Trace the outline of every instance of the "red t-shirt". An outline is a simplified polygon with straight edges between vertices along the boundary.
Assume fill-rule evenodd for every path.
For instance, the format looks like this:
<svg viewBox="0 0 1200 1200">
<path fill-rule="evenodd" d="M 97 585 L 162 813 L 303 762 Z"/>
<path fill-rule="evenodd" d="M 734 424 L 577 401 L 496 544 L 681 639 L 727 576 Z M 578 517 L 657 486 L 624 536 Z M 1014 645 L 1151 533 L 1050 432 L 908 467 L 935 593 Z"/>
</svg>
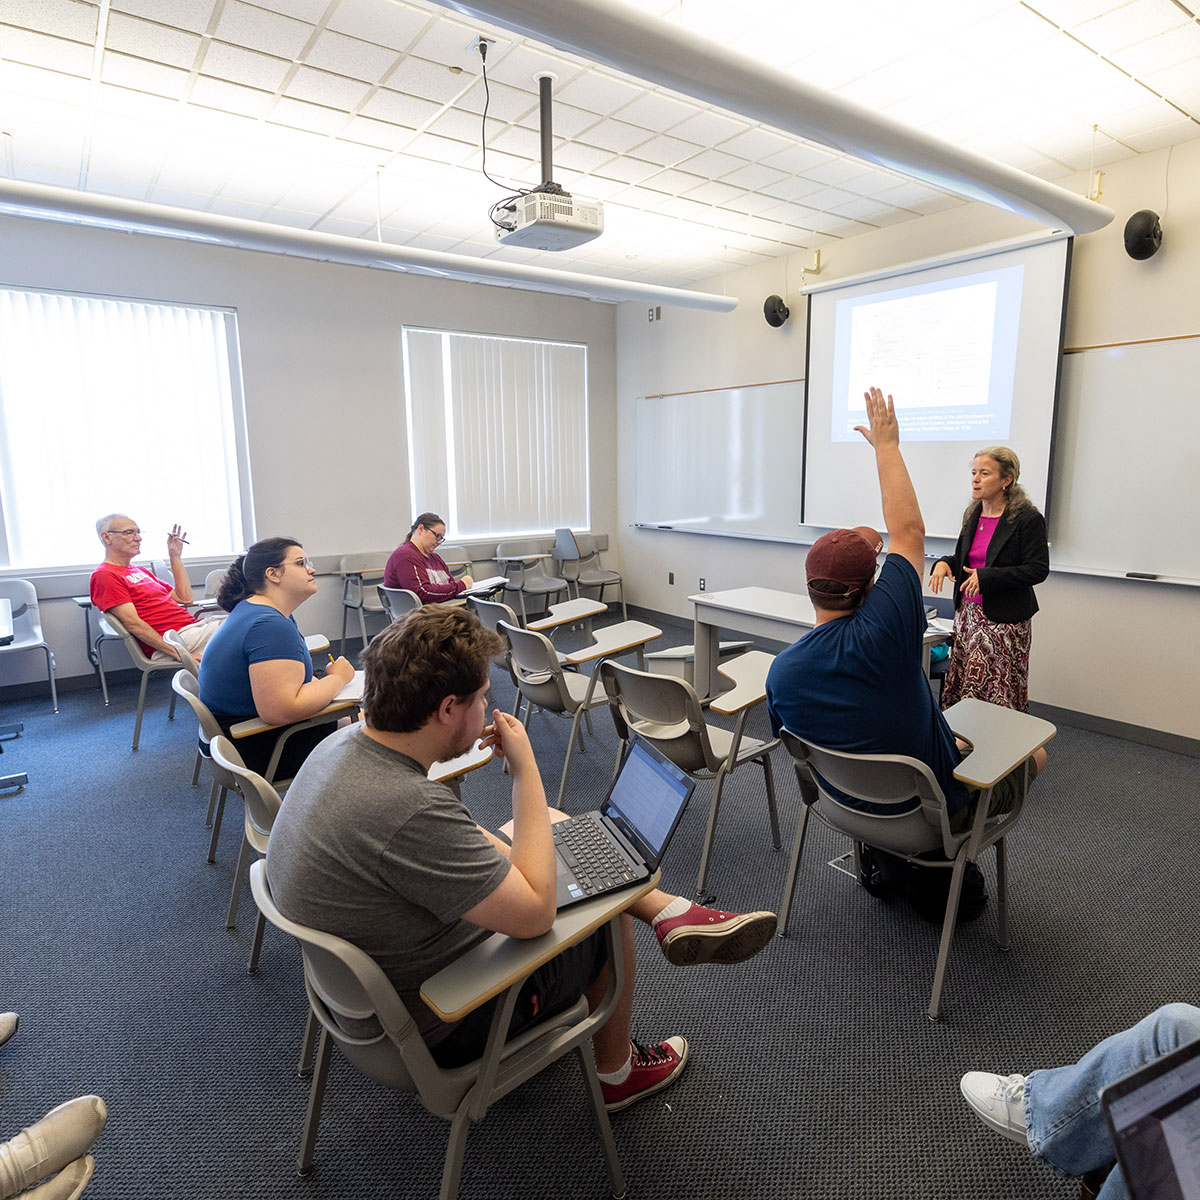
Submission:
<svg viewBox="0 0 1200 1200">
<path fill-rule="evenodd" d="M 131 563 L 127 568 L 103 561 L 91 575 L 90 594 L 93 604 L 105 612 L 126 603 L 132 603 L 138 616 L 160 635 L 171 629 L 180 629 L 196 622 L 196 618 L 170 597 L 172 588 L 148 570 Z M 155 648 L 142 644 L 146 655 L 152 654 Z"/>
</svg>

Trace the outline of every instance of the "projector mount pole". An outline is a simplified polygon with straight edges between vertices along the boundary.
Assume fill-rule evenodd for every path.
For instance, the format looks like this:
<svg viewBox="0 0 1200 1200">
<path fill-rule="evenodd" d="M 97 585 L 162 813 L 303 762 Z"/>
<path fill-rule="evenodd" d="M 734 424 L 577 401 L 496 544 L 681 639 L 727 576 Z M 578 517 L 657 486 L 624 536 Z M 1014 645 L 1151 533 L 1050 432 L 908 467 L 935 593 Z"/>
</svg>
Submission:
<svg viewBox="0 0 1200 1200">
<path fill-rule="evenodd" d="M 556 77 L 552 72 L 541 72 L 536 77 L 539 88 L 540 143 L 542 182 L 531 191 L 557 195 L 568 195 L 561 186 L 553 181 L 553 152 L 552 111 L 551 90 Z"/>
</svg>

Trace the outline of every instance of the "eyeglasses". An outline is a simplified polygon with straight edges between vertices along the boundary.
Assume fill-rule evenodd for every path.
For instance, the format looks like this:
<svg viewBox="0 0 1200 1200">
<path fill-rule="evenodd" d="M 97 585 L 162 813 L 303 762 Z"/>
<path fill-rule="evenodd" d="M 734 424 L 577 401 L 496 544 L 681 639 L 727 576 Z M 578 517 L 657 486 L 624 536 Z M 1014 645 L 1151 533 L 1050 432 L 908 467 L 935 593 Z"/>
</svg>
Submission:
<svg viewBox="0 0 1200 1200">
<path fill-rule="evenodd" d="M 314 570 L 314 564 L 310 558 L 305 557 L 300 559 L 292 560 L 286 565 L 294 565 L 299 566 L 307 570 Z"/>
<path fill-rule="evenodd" d="M 445 533 L 439 534 L 428 527 L 422 526 L 428 532 L 432 534 L 435 540 L 435 544 L 440 544 L 444 542 L 446 537 Z"/>
<path fill-rule="evenodd" d="M 142 532 L 138 527 L 121 530 L 112 530 L 106 531 L 121 536 L 133 536 L 140 537 Z"/>
</svg>

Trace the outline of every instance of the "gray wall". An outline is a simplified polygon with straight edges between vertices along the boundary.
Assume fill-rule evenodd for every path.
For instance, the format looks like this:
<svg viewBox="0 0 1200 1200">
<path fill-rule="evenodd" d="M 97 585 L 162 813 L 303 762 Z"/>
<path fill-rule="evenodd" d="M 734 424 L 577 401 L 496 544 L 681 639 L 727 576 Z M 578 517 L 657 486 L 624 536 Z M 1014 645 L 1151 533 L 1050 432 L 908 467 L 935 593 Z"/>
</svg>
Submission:
<svg viewBox="0 0 1200 1200">
<path fill-rule="evenodd" d="M 254 506 L 259 536 L 282 532 L 299 537 L 314 557 L 395 547 L 410 524 L 400 329 L 405 324 L 586 342 L 589 347 L 590 435 L 592 528 L 607 533 L 615 523 L 615 307 L 610 304 L 180 242 L 13 218 L 0 218 L 0 283 L 233 307 L 238 313 Z M 87 673 L 81 611 L 68 599 L 47 599 L 42 619 L 62 678 Z M 174 454 L 173 430 L 123 430 L 115 413 L 111 444 L 97 448 L 97 458 L 118 471 L 144 453 Z M 296 616 L 305 632 L 340 633 L 340 584 L 330 577 Z M 64 597 L 87 591 L 86 572 L 73 575 L 33 573 L 40 595 Z M 34 652 L 4 660 L 3 684 L 38 679 L 41 656 Z M 187 517 L 186 513 L 132 514 L 150 530 Z M 102 485 L 96 486 L 97 510 L 78 515 L 88 525 L 107 508 Z M 164 549 L 153 536 L 146 543 L 147 556 L 163 557 Z M 127 665 L 123 649 L 114 647 L 113 665 Z"/>
<path fill-rule="evenodd" d="M 1200 731 L 1200 649 L 1197 638 L 1200 593 L 1194 588 L 1056 573 L 1037 590 L 1042 610 L 1034 620 L 1031 697 L 1035 701 L 1194 739 Z M 1075 347 L 1200 333 L 1200 143 L 1191 143 L 1108 167 L 1102 199 L 1119 214 L 1109 228 L 1076 240 L 1065 345 Z M 751 384 L 804 376 L 804 300 L 797 294 L 807 254 L 759 266 L 696 284 L 739 296 L 744 303 L 729 317 L 665 308 L 663 321 L 648 325 L 643 307 L 623 304 L 618 317 L 619 428 L 622 446 L 633 438 L 636 396 Z M 619 465 L 618 535 L 628 590 L 638 603 L 680 616 L 691 615 L 686 599 L 703 575 L 710 590 L 752 584 L 791 589 L 802 588 L 804 550 L 793 546 L 633 529 L 633 458 L 624 454 Z M 1011 237 L 1033 228 L 1021 219 L 973 205 L 876 232 L 825 248 L 821 281 Z M 1134 263 L 1123 252 L 1122 227 L 1129 214 L 1148 206 L 1162 213 L 1169 160 L 1170 208 L 1164 213 L 1164 249 L 1155 259 Z M 783 329 L 770 329 L 761 315 L 762 301 L 771 293 L 785 294 L 793 315 Z M 1156 397 L 1155 417 L 1169 425 L 1171 410 L 1197 402 L 1195 387 L 1186 395 Z M 1114 489 L 1123 486 L 1120 462 L 1095 464 L 1095 470 L 1111 473 Z M 1194 522 L 1183 512 L 1163 519 L 1180 521 L 1180 537 L 1194 537 Z M 1080 177 L 1073 190 L 1085 191 L 1087 181 Z"/>
</svg>

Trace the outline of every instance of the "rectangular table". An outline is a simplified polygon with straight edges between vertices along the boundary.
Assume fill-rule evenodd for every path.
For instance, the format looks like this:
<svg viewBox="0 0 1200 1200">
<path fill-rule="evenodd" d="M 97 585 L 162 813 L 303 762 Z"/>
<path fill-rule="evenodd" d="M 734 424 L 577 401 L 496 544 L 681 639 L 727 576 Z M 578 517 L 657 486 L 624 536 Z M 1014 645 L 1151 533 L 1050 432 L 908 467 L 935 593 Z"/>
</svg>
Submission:
<svg viewBox="0 0 1200 1200">
<path fill-rule="evenodd" d="M 734 629 L 757 637 L 785 643 L 792 643 L 816 625 L 815 609 L 807 595 L 760 587 L 746 587 L 723 591 L 698 593 L 687 598 L 695 605 L 694 617 L 695 689 L 702 699 L 710 699 L 720 694 L 721 686 L 718 670 L 720 632 L 722 628 Z M 927 629 L 923 642 L 923 667 L 928 676 L 931 646 L 947 639 L 948 633 Z"/>
</svg>

